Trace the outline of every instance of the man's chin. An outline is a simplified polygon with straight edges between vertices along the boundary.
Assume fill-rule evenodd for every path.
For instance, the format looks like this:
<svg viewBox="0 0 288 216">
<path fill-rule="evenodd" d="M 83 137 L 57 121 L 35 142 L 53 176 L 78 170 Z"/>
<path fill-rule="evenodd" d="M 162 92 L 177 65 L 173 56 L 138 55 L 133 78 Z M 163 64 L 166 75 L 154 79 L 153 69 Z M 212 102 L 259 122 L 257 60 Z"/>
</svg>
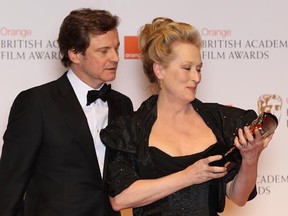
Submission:
<svg viewBox="0 0 288 216">
<path fill-rule="evenodd" d="M 112 76 L 114 77 L 110 77 L 103 80 L 106 82 L 110 82 L 115 80 L 116 78 L 116 76 Z"/>
</svg>

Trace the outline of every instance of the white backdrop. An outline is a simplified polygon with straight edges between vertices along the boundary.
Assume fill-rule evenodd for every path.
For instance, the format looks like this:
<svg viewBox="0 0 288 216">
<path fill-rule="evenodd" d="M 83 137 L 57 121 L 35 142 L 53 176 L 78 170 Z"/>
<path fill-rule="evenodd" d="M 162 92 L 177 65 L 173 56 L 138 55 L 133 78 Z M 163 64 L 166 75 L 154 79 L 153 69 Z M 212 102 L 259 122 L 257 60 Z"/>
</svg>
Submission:
<svg viewBox="0 0 288 216">
<path fill-rule="evenodd" d="M 1 105 L 0 110 L 0 134 L 2 138 L 6 127 L 9 110 L 14 99 L 21 90 L 52 80 L 60 76 L 66 70 L 60 65 L 58 49 L 56 42 L 59 27 L 64 17 L 73 9 L 84 7 L 106 9 L 122 18 L 119 30 L 121 46 L 120 51 L 121 60 L 118 71 L 117 80 L 113 82 L 112 86 L 130 97 L 133 101 L 135 109 L 139 107 L 140 103 L 151 94 L 147 89 L 148 83 L 138 59 L 124 59 L 124 36 L 136 36 L 140 27 L 157 16 L 167 16 L 176 20 L 191 23 L 200 31 L 204 41 L 202 82 L 198 90 L 197 97 L 203 101 L 217 102 L 247 108 L 258 109 L 257 101 L 259 97 L 265 94 L 276 96 L 282 100 L 282 106 L 278 107 L 279 125 L 273 140 L 262 155 L 260 162 L 258 181 L 258 196 L 244 207 L 239 208 L 228 201 L 225 211 L 220 215 L 227 216 L 238 216 L 243 215 L 254 216 L 287 215 L 288 209 L 286 198 L 288 191 L 287 145 L 288 137 L 287 129 L 288 125 L 288 94 L 287 90 L 288 46 L 287 12 L 288 2 L 284 0 L 227 1 L 223 0 L 213 1 L 204 0 L 200 1 L 188 0 L 175 1 L 169 0 L 147 0 L 143 1 L 131 0 L 63 0 L 59 2 L 30 0 L 25 1 L 7 0 L 0 0 L 0 75 L 1 79 L 0 92 Z M 124 215 L 130 215 L 128 211 Z M 0 148 L 3 143 L 1 139 Z"/>
</svg>

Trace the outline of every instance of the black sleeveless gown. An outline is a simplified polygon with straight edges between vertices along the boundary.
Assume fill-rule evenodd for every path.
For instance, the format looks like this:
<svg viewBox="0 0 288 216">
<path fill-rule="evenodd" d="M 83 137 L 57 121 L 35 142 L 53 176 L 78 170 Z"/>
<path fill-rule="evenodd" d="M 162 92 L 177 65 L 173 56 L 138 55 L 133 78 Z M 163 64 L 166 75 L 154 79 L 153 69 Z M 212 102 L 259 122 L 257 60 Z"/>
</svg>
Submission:
<svg viewBox="0 0 288 216">
<path fill-rule="evenodd" d="M 213 180 L 201 184 L 195 185 L 185 188 L 170 195 L 160 200 L 149 205 L 145 206 L 140 209 L 134 209 L 134 215 L 142 215 L 144 216 L 149 215 L 158 216 L 156 215 L 167 216 L 217 216 L 218 198 L 218 180 Z M 149 147 L 149 154 L 152 159 L 157 171 L 158 175 L 163 176 L 182 170 L 202 158 L 202 153 L 199 153 L 191 155 L 178 157 L 173 157 L 167 154 L 159 149 L 155 147 Z M 146 168 L 147 176 L 151 175 L 147 166 Z"/>
</svg>

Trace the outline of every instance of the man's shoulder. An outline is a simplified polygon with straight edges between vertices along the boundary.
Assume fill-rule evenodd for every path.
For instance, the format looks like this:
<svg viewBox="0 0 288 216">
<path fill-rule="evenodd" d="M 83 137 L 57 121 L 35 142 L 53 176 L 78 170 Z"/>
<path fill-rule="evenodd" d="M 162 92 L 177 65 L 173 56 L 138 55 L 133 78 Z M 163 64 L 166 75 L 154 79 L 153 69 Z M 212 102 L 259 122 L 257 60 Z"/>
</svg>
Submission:
<svg viewBox="0 0 288 216">
<path fill-rule="evenodd" d="M 29 97 L 35 95 L 33 96 L 39 95 L 44 97 L 44 95 L 49 93 L 49 95 L 51 91 L 55 91 L 57 89 L 56 86 L 58 85 L 60 85 L 56 83 L 64 77 L 65 80 L 65 78 L 63 74 L 60 78 L 58 78 L 55 80 L 48 81 L 44 83 L 37 85 L 34 86 L 23 90 L 18 93 L 17 98 L 22 97 Z M 60 82 L 62 82 L 61 80 Z"/>
<path fill-rule="evenodd" d="M 120 101 L 127 101 L 125 102 L 130 101 L 132 100 L 126 95 L 125 94 L 113 89 L 112 88 L 110 94 L 112 98 L 117 100 Z"/>
<path fill-rule="evenodd" d="M 113 94 L 115 96 L 123 97 L 126 98 L 130 98 L 126 95 L 125 94 L 113 89 L 111 89 L 111 94 Z"/>
</svg>

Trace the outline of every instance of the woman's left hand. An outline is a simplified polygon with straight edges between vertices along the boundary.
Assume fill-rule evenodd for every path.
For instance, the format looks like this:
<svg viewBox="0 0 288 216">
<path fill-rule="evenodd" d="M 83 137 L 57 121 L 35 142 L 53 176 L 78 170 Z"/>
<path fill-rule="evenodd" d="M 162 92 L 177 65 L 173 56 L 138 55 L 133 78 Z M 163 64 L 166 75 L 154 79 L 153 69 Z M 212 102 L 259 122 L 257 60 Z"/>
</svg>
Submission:
<svg viewBox="0 0 288 216">
<path fill-rule="evenodd" d="M 227 184 L 226 189 L 227 196 L 235 203 L 240 206 L 245 205 L 252 191 L 255 186 L 257 178 L 257 172 L 258 162 L 261 152 L 266 148 L 268 144 L 271 140 L 274 134 L 272 134 L 265 138 L 262 137 L 258 129 L 255 130 L 254 137 L 247 126 L 245 126 L 243 130 L 241 129 L 238 130 L 238 137 L 235 137 L 234 141 L 234 145 L 239 149 L 242 157 L 242 161 L 240 169 L 238 173 L 233 180 Z"/>
<path fill-rule="evenodd" d="M 253 163 L 257 162 L 263 149 L 267 147 L 269 142 L 272 138 L 274 133 L 263 139 L 258 129 L 255 130 L 254 135 L 254 137 L 247 126 L 244 126 L 244 131 L 241 129 L 238 130 L 238 137 L 235 137 L 234 142 L 234 143 L 238 149 L 239 149 L 242 156 L 242 160 L 245 160 L 246 162 Z"/>
</svg>

